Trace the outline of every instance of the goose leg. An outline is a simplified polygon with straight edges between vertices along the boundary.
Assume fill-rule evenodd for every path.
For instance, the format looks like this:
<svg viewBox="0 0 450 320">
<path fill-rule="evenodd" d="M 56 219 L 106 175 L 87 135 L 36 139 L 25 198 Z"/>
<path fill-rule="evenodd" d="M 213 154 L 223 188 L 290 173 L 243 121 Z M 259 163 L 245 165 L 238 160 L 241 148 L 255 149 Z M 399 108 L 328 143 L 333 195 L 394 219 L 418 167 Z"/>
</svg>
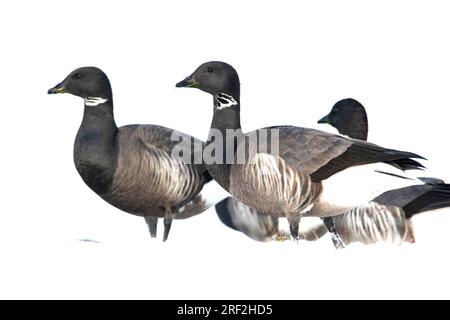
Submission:
<svg viewBox="0 0 450 320">
<path fill-rule="evenodd" d="M 164 229 L 163 242 L 167 241 L 171 227 L 172 223 L 172 218 L 167 217 L 165 218 L 164 219 Z"/>
<path fill-rule="evenodd" d="M 294 240 L 298 241 L 299 239 L 299 227 L 300 217 L 298 216 L 287 215 L 288 223 L 289 221 L 290 231 L 291 235 Z"/>
<path fill-rule="evenodd" d="M 299 239 L 299 226 L 298 224 L 294 226 L 292 225 L 290 225 L 290 230 L 291 236 L 292 236 L 294 240 L 298 241 Z"/>
<path fill-rule="evenodd" d="M 145 220 L 148 226 L 150 233 L 150 234 L 152 238 L 156 238 L 157 234 L 157 226 L 158 218 L 156 217 L 146 216 L 148 217 L 144 217 Z"/>
<path fill-rule="evenodd" d="M 335 223 L 333 217 L 327 217 L 323 218 L 324 223 L 328 230 L 331 234 L 331 237 L 334 245 L 336 249 L 341 249 L 345 248 L 345 245 L 343 241 L 337 232 L 336 229 Z"/>
</svg>

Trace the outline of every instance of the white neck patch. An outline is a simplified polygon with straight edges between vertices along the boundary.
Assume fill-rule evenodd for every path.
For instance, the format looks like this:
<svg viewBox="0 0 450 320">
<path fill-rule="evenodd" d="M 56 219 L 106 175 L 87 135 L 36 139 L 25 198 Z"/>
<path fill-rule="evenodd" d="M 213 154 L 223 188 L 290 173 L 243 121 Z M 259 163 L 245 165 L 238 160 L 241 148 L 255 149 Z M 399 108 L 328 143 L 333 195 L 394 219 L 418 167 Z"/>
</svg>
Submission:
<svg viewBox="0 0 450 320">
<path fill-rule="evenodd" d="M 216 108 L 218 110 L 219 110 L 233 106 L 238 105 L 238 102 L 230 95 L 223 93 L 219 93 L 219 94 L 215 96 Z"/>
<path fill-rule="evenodd" d="M 98 106 L 98 105 L 106 103 L 109 100 L 99 97 L 88 97 L 84 99 L 86 107 L 87 106 Z"/>
</svg>

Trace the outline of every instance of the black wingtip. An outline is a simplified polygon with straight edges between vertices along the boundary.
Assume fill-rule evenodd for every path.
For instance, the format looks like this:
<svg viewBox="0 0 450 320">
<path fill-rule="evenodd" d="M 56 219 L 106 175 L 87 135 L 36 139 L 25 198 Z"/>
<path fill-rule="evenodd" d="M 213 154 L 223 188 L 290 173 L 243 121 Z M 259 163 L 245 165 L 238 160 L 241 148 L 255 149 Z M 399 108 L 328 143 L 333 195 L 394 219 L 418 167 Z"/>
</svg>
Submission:
<svg viewBox="0 0 450 320">
<path fill-rule="evenodd" d="M 438 184 L 428 184 L 425 186 L 431 189 L 415 199 L 409 203 L 403 208 L 405 212 L 406 217 L 409 218 L 416 214 L 427 211 L 435 210 L 450 207 L 450 184 L 436 183 Z"/>
<path fill-rule="evenodd" d="M 376 173 L 382 174 L 398 178 L 408 180 L 413 180 L 412 178 L 408 177 L 393 173 L 380 170 L 375 170 Z"/>
<path fill-rule="evenodd" d="M 425 160 L 427 161 L 428 159 L 422 156 L 415 153 L 409 152 L 404 152 L 406 153 L 408 158 L 412 158 L 417 159 Z"/>
<path fill-rule="evenodd" d="M 430 177 L 419 177 L 416 179 L 418 179 L 423 182 L 427 184 L 434 185 L 445 184 L 444 180 L 438 178 Z"/>
<path fill-rule="evenodd" d="M 419 162 L 413 159 L 409 158 L 402 158 L 384 162 L 403 171 L 412 170 L 424 170 L 425 168 L 426 167 Z"/>
</svg>

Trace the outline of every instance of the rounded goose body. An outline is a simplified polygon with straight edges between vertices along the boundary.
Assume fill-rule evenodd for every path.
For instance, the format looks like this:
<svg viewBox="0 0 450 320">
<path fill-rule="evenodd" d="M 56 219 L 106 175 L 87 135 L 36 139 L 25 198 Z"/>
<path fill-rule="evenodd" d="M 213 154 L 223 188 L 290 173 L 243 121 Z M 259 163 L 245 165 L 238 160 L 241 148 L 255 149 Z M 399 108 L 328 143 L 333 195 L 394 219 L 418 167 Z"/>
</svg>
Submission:
<svg viewBox="0 0 450 320">
<path fill-rule="evenodd" d="M 259 212 L 276 216 L 285 216 L 289 220 L 293 237 L 298 238 L 298 224 L 302 215 L 316 204 L 321 202 L 322 181 L 349 167 L 385 161 L 394 161 L 398 159 L 422 158 L 413 153 L 384 148 L 365 142 L 346 138 L 312 129 L 289 126 L 281 126 L 262 129 L 246 134 L 241 133 L 240 116 L 240 87 L 239 78 L 234 68 L 224 62 L 212 61 L 203 64 L 196 69 L 193 74 L 177 84 L 177 87 L 196 87 L 214 96 L 214 114 L 205 151 L 211 146 L 223 155 L 221 161 L 206 162 L 208 170 L 213 178 L 236 198 Z M 277 134 L 278 154 L 267 153 L 271 148 L 270 138 L 266 139 L 268 146 L 265 150 L 250 144 L 256 151 L 246 153 L 244 163 L 238 162 L 239 150 L 246 150 L 247 140 L 257 134 L 268 135 Z M 315 210 L 316 214 L 325 215 L 335 215 L 348 211 L 352 207 L 330 207 L 327 212 Z M 227 134 L 230 129 L 237 133 L 233 139 L 236 147 L 232 150 L 225 146 L 231 141 Z M 222 144 L 216 142 L 218 134 L 222 139 Z M 230 153 L 234 162 L 229 163 Z"/>
<path fill-rule="evenodd" d="M 145 217 L 152 237 L 156 237 L 157 218 L 164 218 L 164 232 L 163 241 L 167 240 L 172 219 L 183 219 L 203 212 L 211 205 L 202 196 L 201 191 L 203 187 L 211 178 L 203 165 L 191 164 L 172 156 L 171 151 L 179 143 L 171 139 L 172 135 L 192 140 L 196 144 L 203 145 L 200 141 L 180 132 L 160 126 L 152 125 L 131 125 L 118 128 L 114 121 L 112 93 L 108 77 L 99 69 L 94 67 L 83 67 L 72 72 L 60 83 L 48 91 L 49 94 L 70 93 L 84 99 L 84 112 L 83 119 L 75 140 L 74 151 L 74 160 L 76 168 L 83 180 L 93 191 L 110 204 L 128 213 Z"/>
<path fill-rule="evenodd" d="M 327 225 L 331 224 L 337 234 L 342 240 L 347 245 L 353 242 L 360 242 L 366 244 L 373 244 L 379 242 L 389 242 L 397 244 L 415 241 L 412 223 L 410 219 L 414 214 L 450 206 L 450 185 L 446 184 L 441 180 L 430 178 L 421 178 L 425 184 L 405 187 L 388 191 L 377 197 L 368 203 L 357 207 L 342 215 L 326 218 Z M 333 107 L 329 114 L 320 119 L 317 123 L 326 123 L 336 128 L 340 134 L 367 141 L 368 133 L 368 119 L 366 111 L 363 105 L 355 99 L 349 98 L 338 101 Z"/>
</svg>

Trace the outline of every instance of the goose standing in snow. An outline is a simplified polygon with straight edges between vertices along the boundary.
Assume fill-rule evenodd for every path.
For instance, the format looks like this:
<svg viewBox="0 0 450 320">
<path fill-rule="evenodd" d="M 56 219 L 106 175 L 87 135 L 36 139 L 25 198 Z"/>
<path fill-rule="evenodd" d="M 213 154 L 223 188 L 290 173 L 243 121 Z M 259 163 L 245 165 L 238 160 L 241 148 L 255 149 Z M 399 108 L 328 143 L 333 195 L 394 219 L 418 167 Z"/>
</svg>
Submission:
<svg viewBox="0 0 450 320">
<path fill-rule="evenodd" d="M 172 139 L 173 134 L 184 139 L 191 139 L 192 144 L 203 146 L 200 141 L 187 135 L 162 126 L 150 125 L 129 125 L 117 128 L 113 113 L 113 98 L 109 79 L 103 71 L 94 67 L 83 67 L 72 72 L 59 84 L 48 90 L 49 94 L 69 93 L 84 99 L 84 116 L 75 140 L 74 151 L 74 160 L 76 168 L 83 180 L 93 191 L 110 204 L 128 213 L 144 217 L 152 237 L 156 237 L 158 218 L 164 218 L 164 230 L 163 241 L 167 240 L 173 219 L 183 219 L 202 213 L 211 205 L 202 193 L 202 188 L 211 178 L 203 165 L 190 164 L 170 154 L 179 142 Z M 183 150 L 187 152 L 195 152 L 192 150 Z"/>
<path fill-rule="evenodd" d="M 324 180 L 349 167 L 385 161 L 390 161 L 401 167 L 403 161 L 421 157 L 414 153 L 383 148 L 376 145 L 335 135 L 312 129 L 289 126 L 280 126 L 260 129 L 252 133 L 242 134 L 240 119 L 240 84 L 238 75 L 233 67 L 223 62 L 214 61 L 201 64 L 192 75 L 177 83 L 177 87 L 194 87 L 213 95 L 213 117 L 210 131 L 205 148 L 204 157 L 209 155 L 214 161 L 205 160 L 209 173 L 219 184 L 238 200 L 262 213 L 279 217 L 287 217 L 293 238 L 298 238 L 298 225 L 301 217 L 307 212 L 312 216 L 329 216 L 344 213 L 360 203 L 340 205 L 327 201 L 323 196 Z M 265 138 L 266 145 L 262 148 L 251 143 L 254 135 Z M 248 149 L 252 152 L 244 152 L 244 162 L 238 159 L 239 151 Z M 274 155 L 267 151 L 277 149 Z M 234 131 L 234 136 L 229 136 L 230 131 Z"/>
<path fill-rule="evenodd" d="M 390 242 L 398 244 L 405 242 L 414 242 L 414 234 L 410 218 L 416 214 L 450 206 L 450 185 L 438 179 L 422 178 L 425 184 L 405 187 L 388 191 L 375 198 L 367 204 L 357 207 L 342 215 L 324 218 L 325 223 L 334 234 L 335 245 L 340 246 L 337 236 L 347 245 L 353 242 L 361 242 L 365 244 L 372 244 L 378 242 Z M 367 140 L 368 134 L 368 120 L 366 111 L 362 104 L 354 99 L 349 98 L 338 101 L 333 107 L 329 114 L 320 119 L 317 123 L 326 123 L 336 128 L 340 134 L 362 140 Z"/>
</svg>

